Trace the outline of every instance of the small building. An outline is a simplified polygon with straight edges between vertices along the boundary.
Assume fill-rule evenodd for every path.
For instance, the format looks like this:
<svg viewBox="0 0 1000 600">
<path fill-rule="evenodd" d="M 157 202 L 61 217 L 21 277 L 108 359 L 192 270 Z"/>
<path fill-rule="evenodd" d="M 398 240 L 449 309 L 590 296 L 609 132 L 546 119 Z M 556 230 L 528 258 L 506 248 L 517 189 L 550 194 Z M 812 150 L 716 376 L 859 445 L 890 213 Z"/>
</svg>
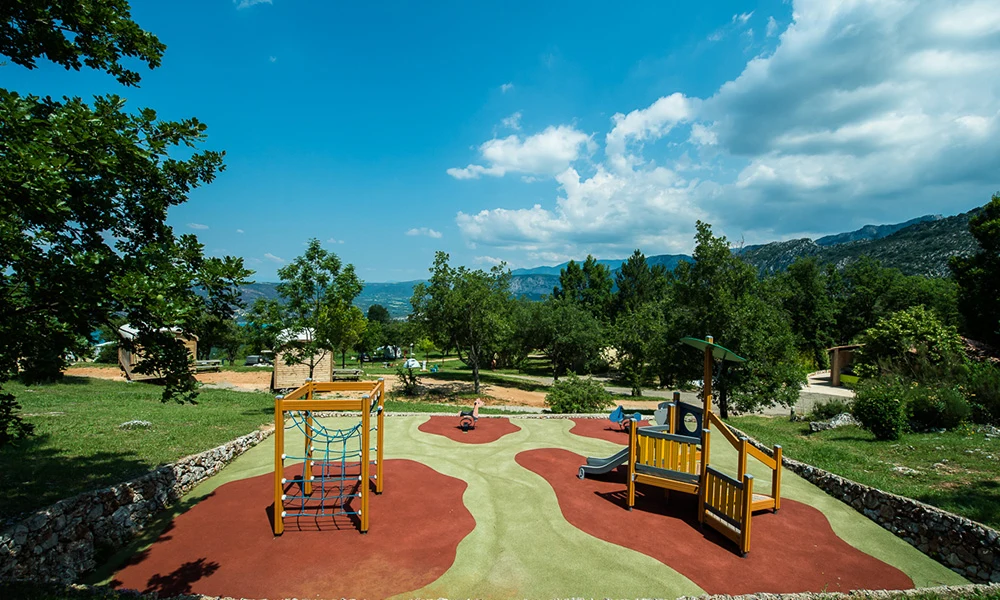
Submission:
<svg viewBox="0 0 1000 600">
<path fill-rule="evenodd" d="M 858 344 L 828 348 L 828 352 L 830 360 L 831 386 L 837 387 L 842 385 L 841 376 L 846 372 L 850 373 L 850 368 L 853 363 L 854 352 L 863 345 Z"/>
<path fill-rule="evenodd" d="M 135 372 L 135 368 L 142 359 L 142 347 L 134 346 L 131 350 L 125 347 L 125 344 L 118 344 L 118 361 L 120 367 L 129 381 L 138 381 L 162 379 L 162 373 L 142 374 Z M 192 365 L 197 356 L 197 347 L 198 337 L 192 334 L 187 334 L 178 328 L 161 328 L 160 332 L 169 332 L 173 334 L 175 339 L 187 349 Z M 135 339 L 139 333 L 138 329 L 129 324 L 125 324 L 118 328 L 117 333 L 122 339 L 131 341 Z"/>
<path fill-rule="evenodd" d="M 303 385 L 309 377 L 309 362 L 290 365 L 285 361 L 285 352 L 291 347 L 312 341 L 313 330 L 307 328 L 299 331 L 283 330 L 277 337 L 278 346 L 274 349 L 274 363 L 271 381 L 271 390 L 292 389 L 297 388 Z M 327 350 L 319 356 L 313 370 L 313 382 L 333 382 L 334 352 Z"/>
</svg>

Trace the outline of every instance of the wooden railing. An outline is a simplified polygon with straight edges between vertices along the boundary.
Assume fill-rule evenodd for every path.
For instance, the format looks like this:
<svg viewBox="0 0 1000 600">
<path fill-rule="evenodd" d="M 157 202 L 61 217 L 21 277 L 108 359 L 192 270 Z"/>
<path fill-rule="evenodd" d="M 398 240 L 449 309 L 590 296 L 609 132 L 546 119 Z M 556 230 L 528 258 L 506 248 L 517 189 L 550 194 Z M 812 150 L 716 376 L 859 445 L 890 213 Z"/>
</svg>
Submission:
<svg viewBox="0 0 1000 600">
<path fill-rule="evenodd" d="M 731 477 L 709 466 L 705 470 L 705 476 L 700 501 L 700 515 L 705 522 L 738 545 L 743 556 L 749 551 L 753 490 L 753 475 L 744 474 L 742 481 Z"/>
</svg>

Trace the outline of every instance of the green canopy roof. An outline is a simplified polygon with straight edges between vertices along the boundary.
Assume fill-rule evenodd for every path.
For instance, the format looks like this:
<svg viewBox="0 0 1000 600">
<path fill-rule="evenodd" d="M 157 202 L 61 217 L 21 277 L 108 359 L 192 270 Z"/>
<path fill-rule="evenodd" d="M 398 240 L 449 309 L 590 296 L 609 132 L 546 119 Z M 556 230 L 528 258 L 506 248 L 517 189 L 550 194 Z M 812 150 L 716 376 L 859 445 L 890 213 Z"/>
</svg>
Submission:
<svg viewBox="0 0 1000 600">
<path fill-rule="evenodd" d="M 685 337 L 680 341 L 703 351 L 707 348 L 711 348 L 713 358 L 736 362 L 745 362 L 746 359 L 739 356 L 732 351 L 720 345 L 709 342 L 701 339 L 689 337 Z"/>
</svg>

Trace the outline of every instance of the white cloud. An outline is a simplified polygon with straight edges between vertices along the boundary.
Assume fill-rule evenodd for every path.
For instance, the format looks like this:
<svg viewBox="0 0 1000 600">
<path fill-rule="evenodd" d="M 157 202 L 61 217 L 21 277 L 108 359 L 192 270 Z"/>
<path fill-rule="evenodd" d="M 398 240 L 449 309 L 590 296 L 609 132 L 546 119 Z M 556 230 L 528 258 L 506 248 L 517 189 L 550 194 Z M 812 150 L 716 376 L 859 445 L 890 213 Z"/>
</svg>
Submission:
<svg viewBox="0 0 1000 600">
<path fill-rule="evenodd" d="M 708 41 L 715 42 L 719 41 L 733 33 L 739 31 L 745 27 L 754 13 L 754 11 L 746 13 L 738 13 L 733 15 L 729 23 L 722 27 L 714 31 L 707 36 Z M 752 39 L 752 29 L 743 34 L 749 33 Z"/>
<path fill-rule="evenodd" d="M 490 256 L 476 256 L 475 259 L 476 262 L 482 264 L 487 264 L 493 266 L 506 262 L 502 259 Z"/>
<path fill-rule="evenodd" d="M 405 235 L 412 236 L 425 236 L 436 239 L 440 239 L 442 237 L 442 233 L 433 229 L 425 227 L 419 228 L 413 228 L 407 231 Z"/>
<path fill-rule="evenodd" d="M 564 170 L 571 164 L 585 155 L 593 152 L 596 147 L 591 136 L 567 125 L 548 127 L 540 133 L 525 137 L 513 135 L 500 139 L 494 138 L 480 145 L 479 150 L 482 157 L 490 166 L 471 164 L 464 168 L 449 168 L 446 173 L 457 179 L 475 179 L 485 175 L 500 177 L 509 172 L 554 175 Z"/>
<path fill-rule="evenodd" d="M 272 63 L 276 63 L 278 59 L 277 58 L 276 56 L 269 56 L 269 62 Z"/>
<path fill-rule="evenodd" d="M 503 126 L 516 131 L 521 129 L 520 121 L 522 116 L 522 112 L 516 112 L 502 120 Z"/>
<path fill-rule="evenodd" d="M 240 234 L 244 234 L 245 233 L 243 229 L 236 229 L 236 233 Z"/>
<path fill-rule="evenodd" d="M 236 4 L 236 9 L 241 10 L 259 4 L 272 4 L 272 0 L 233 0 L 234 4 Z"/>
<path fill-rule="evenodd" d="M 506 82 L 500 86 L 500 89 L 503 94 L 505 94 L 509 91 L 510 91 L 514 88 L 514 84 L 511 82 Z"/>
<path fill-rule="evenodd" d="M 277 256 L 270 253 L 265 253 L 264 258 L 270 261 L 277 263 L 285 263 L 286 261 L 282 258 Z"/>
<path fill-rule="evenodd" d="M 187 226 L 188 228 L 196 230 L 208 230 L 209 226 L 204 224 L 196 223 L 188 223 Z"/>
<path fill-rule="evenodd" d="M 779 25 L 773 16 L 769 16 L 767 23 L 766 30 L 766 37 L 772 37 L 777 34 Z"/>
<path fill-rule="evenodd" d="M 340 240 L 330 237 L 327 241 L 328 244 L 343 244 L 346 242 L 345 241 L 341 239 Z"/>
<path fill-rule="evenodd" d="M 892 222 L 932 212 L 954 213 L 985 201 L 1000 182 L 1000 18 L 1000 5 L 984 2 L 874 0 L 834 3 L 823 0 L 796 0 L 790 23 L 781 30 L 769 18 L 767 34 L 778 36 L 774 50 L 750 60 L 740 75 L 703 100 L 674 89 L 649 105 L 616 113 L 603 137 L 605 154 L 596 164 L 576 162 L 598 151 L 592 137 L 564 125 L 562 138 L 553 134 L 553 126 L 536 136 L 489 140 L 479 148 L 482 162 L 448 172 L 458 179 L 517 172 L 527 177 L 554 181 L 559 192 L 552 200 L 457 214 L 456 222 L 469 245 L 501 249 L 506 257 L 580 257 L 591 251 L 607 256 L 640 247 L 648 253 L 690 250 L 694 219 L 706 219 L 734 240 L 745 236 L 749 244 L 809 232 L 830 233 L 872 222 Z M 753 13 L 735 14 L 727 31 L 745 31 Z M 549 141 L 544 152 L 537 150 L 540 135 Z"/>
</svg>

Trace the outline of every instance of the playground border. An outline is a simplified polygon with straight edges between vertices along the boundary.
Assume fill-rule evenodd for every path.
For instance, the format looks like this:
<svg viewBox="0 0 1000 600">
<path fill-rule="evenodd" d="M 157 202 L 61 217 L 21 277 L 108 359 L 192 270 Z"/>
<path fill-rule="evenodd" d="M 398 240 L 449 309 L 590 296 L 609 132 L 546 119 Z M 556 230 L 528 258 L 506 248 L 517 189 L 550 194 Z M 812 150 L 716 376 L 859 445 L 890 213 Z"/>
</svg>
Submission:
<svg viewBox="0 0 1000 600">
<path fill-rule="evenodd" d="M 174 463 L 161 466 L 145 474 L 112 486 L 79 494 L 59 501 L 48 507 L 32 511 L 5 525 L 0 532 L 0 580 L 31 580 L 67 583 L 75 581 L 83 574 L 96 568 L 98 551 L 117 551 L 137 536 L 149 521 L 202 481 L 216 474 L 228 463 L 274 433 L 274 426 L 267 426 L 203 452 L 182 458 Z"/>
<path fill-rule="evenodd" d="M 1000 532 L 982 524 L 921 502 L 858 483 L 825 470 L 784 456 L 783 465 L 831 496 L 841 501 L 916 548 L 921 552 L 971 581 L 982 584 L 1000 583 Z M 772 450 L 733 426 L 732 430 L 771 457 Z"/>
<path fill-rule="evenodd" d="M 855 600 L 876 598 L 884 600 L 906 600 L 914 598 L 944 600 L 968 598 L 977 595 L 981 598 L 1000 598 L 1000 584 L 972 584 L 960 586 L 945 586 L 905 590 L 857 590 L 845 593 L 835 592 L 778 594 L 765 593 L 734 596 L 722 595 L 682 596 L 675 600 Z M 30 594 L 30 597 L 56 597 L 79 600 L 97 599 L 108 600 L 235 600 L 227 596 L 184 595 L 165 597 L 152 593 L 143 593 L 132 590 L 110 590 L 104 587 L 88 585 L 30 581 L 0 581 L 0 592 L 7 592 L 4 597 L 15 598 Z M 523 597 L 531 597 L 529 593 Z"/>
<path fill-rule="evenodd" d="M 206 451 L 160 467 L 144 475 L 100 490 L 82 493 L 26 515 L 0 529 L 0 581 L 44 582 L 66 586 L 96 567 L 96 550 L 118 550 L 134 538 L 149 520 L 203 480 L 219 472 L 225 465 L 274 433 L 273 426 L 268 426 Z M 855 482 L 785 456 L 783 465 L 952 570 L 982 585 L 923 589 L 908 592 L 879 592 L 878 598 L 903 598 L 939 590 L 943 597 L 960 597 L 949 590 L 988 591 L 1000 594 L 1000 580 L 1000 531 L 929 505 Z M 479 418 L 536 419 L 607 419 L 607 414 L 507 413 L 496 415 L 483 415 Z M 872 597 L 869 590 L 866 595 L 825 594 L 753 595 L 732 598 L 758 599 L 837 598 Z M 387 416 L 457 416 L 455 412 L 387 412 Z M 734 431 L 768 454 L 770 449 L 734 427 Z M 318 412 L 316 416 L 331 417 L 354 415 L 341 412 Z M 85 590 L 90 587 L 76 585 L 73 589 Z M 124 595 L 120 597 L 153 597 L 138 595 Z M 105 594 L 106 588 L 93 587 Z M 183 596 L 187 598 L 210 598 L 198 596 Z"/>
</svg>

